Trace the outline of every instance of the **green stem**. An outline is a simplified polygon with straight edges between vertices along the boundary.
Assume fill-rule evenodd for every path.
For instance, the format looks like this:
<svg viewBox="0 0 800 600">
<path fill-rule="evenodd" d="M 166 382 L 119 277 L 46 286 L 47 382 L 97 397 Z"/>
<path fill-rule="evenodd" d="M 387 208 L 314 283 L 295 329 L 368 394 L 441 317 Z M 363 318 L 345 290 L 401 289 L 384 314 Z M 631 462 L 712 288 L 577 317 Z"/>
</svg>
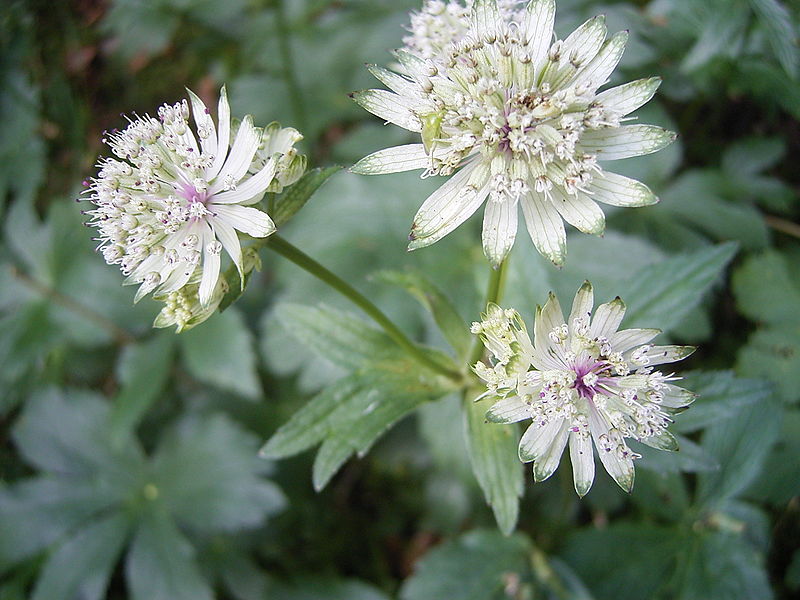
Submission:
<svg viewBox="0 0 800 600">
<path fill-rule="evenodd" d="M 508 258 L 506 258 L 498 267 L 491 270 L 489 280 L 485 301 L 482 308 L 484 308 L 491 303 L 498 303 L 501 299 L 506 277 Z M 469 367 L 479 361 L 483 355 L 484 349 L 482 341 L 477 336 L 473 342 L 472 348 L 469 354 L 467 365 Z"/>
<path fill-rule="evenodd" d="M 531 564 L 534 575 L 537 580 L 546 587 L 555 593 L 560 600 L 568 600 L 572 596 L 564 584 L 550 564 L 545 553 L 538 548 L 534 546 L 531 552 Z"/>
<path fill-rule="evenodd" d="M 287 23 L 285 11 L 285 0 L 276 0 L 276 16 L 277 38 L 283 66 L 283 74 L 288 90 L 291 101 L 297 128 L 304 132 L 308 131 L 304 98 L 297 80 L 292 50 L 289 37 L 289 29 Z"/>
<path fill-rule="evenodd" d="M 337 291 L 361 309 L 377 323 L 386 332 L 388 336 L 410 356 L 420 363 L 449 378 L 459 382 L 462 378 L 461 374 L 440 363 L 407 337 L 377 306 L 345 281 L 278 235 L 274 234 L 266 239 L 266 246 L 316 277 Z"/>
</svg>

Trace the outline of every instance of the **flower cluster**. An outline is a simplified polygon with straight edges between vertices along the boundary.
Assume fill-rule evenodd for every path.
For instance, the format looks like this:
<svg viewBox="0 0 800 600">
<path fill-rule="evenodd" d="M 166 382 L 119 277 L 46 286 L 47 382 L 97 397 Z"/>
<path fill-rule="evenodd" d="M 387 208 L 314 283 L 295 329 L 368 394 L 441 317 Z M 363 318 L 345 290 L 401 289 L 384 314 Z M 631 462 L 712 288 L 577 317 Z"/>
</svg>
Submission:
<svg viewBox="0 0 800 600">
<path fill-rule="evenodd" d="M 694 347 L 653 345 L 649 342 L 661 332 L 655 329 L 618 329 L 625 312 L 625 304 L 618 298 L 597 307 L 592 317 L 593 293 L 591 285 L 587 281 L 576 294 L 567 322 L 555 296 L 551 294 L 544 307 L 537 309 L 532 342 L 517 311 L 490 305 L 482 321 L 473 324 L 472 332 L 480 336 L 493 358 L 491 366 L 478 362 L 473 369 L 488 387 L 485 396 L 496 401 L 486 414 L 487 420 L 497 423 L 532 421 L 518 444 L 521 461 L 534 463 L 533 471 L 536 482 L 548 478 L 557 468 L 563 451 L 568 443 L 576 492 L 581 496 L 587 493 L 594 480 L 593 442 L 604 468 L 624 490 L 631 491 L 634 480 L 633 460 L 639 457 L 626 443 L 626 438 L 631 438 L 653 447 L 665 450 L 677 450 L 675 438 L 667 431 L 672 415 L 692 402 L 696 395 L 671 383 L 679 378 L 654 368 L 683 359 L 694 351 Z"/>
<path fill-rule="evenodd" d="M 396 51 L 400 74 L 373 65 L 369 70 L 392 91 L 374 89 L 352 94 L 355 100 L 374 115 L 421 135 L 421 143 L 388 148 L 364 157 L 352 170 L 366 175 L 424 169 L 423 175 L 454 175 L 427 199 L 416 214 L 411 230 L 409 250 L 431 245 L 452 231 L 486 203 L 482 236 L 484 252 L 493 265 L 499 265 L 513 246 L 518 226 L 518 204 L 522 209 L 527 229 L 537 249 L 554 263 L 563 264 L 567 248 L 563 219 L 585 233 L 601 234 L 606 220 L 596 201 L 619 206 L 645 206 L 658 200 L 643 183 L 606 171 L 599 163 L 652 153 L 674 141 L 675 134 L 653 125 L 622 125 L 628 115 L 651 99 L 661 81 L 657 78 L 643 79 L 599 92 L 620 60 L 628 35 L 623 31 L 607 39 L 603 16 L 590 19 L 565 39 L 552 42 L 555 0 L 532 0 L 523 10 L 508 2 L 500 8 L 495 0 L 476 0 L 469 11 L 434 1 L 414 17 L 407 49 Z"/>
<path fill-rule="evenodd" d="M 85 212 L 91 217 L 88 224 L 98 229 L 99 248 L 108 264 L 117 264 L 127 278 L 125 284 L 139 284 L 135 301 L 152 292 L 167 301 L 176 316 L 160 320 L 183 327 L 216 302 L 225 283 L 220 280 L 221 254 L 224 249 L 245 279 L 239 232 L 260 239 L 276 231 L 274 223 L 264 211 L 254 207 L 267 191 L 277 191 L 299 178 L 305 167 L 305 158 L 298 155 L 292 145 L 302 137 L 294 129 L 281 129 L 276 123 L 263 130 L 254 126 L 250 115 L 237 124 L 232 122 L 227 97 L 223 87 L 218 106 L 218 127 L 201 99 L 189 91 L 190 100 L 160 107 L 156 116 L 135 117 L 125 130 L 108 133 L 105 139 L 115 157 L 100 159 L 98 176 L 88 185 L 89 198 L 96 208 Z M 201 308 L 186 309 L 193 296 Z M 189 128 L 190 106 L 196 130 Z"/>
</svg>

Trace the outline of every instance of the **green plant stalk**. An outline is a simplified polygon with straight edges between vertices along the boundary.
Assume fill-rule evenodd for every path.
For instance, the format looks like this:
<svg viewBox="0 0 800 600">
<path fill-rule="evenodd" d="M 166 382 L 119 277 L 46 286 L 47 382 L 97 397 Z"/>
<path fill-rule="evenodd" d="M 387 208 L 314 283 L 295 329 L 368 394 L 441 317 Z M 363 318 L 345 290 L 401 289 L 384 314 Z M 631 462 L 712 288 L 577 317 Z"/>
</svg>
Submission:
<svg viewBox="0 0 800 600">
<path fill-rule="evenodd" d="M 330 286 L 356 305 L 375 321 L 387 334 L 390 338 L 410 356 L 418 362 L 459 383 L 463 375 L 440 363 L 433 357 L 425 353 L 423 349 L 408 338 L 376 305 L 345 281 L 278 235 L 274 234 L 265 240 L 265 246 L 271 250 L 284 257 Z"/>
<path fill-rule="evenodd" d="M 491 269 L 489 279 L 485 301 L 482 308 L 483 310 L 489 303 L 497 303 L 501 300 L 506 278 L 508 259 L 507 257 L 496 269 Z M 472 348 L 468 356 L 467 368 L 474 364 L 482 358 L 484 351 L 483 343 L 477 336 L 473 342 Z"/>
</svg>

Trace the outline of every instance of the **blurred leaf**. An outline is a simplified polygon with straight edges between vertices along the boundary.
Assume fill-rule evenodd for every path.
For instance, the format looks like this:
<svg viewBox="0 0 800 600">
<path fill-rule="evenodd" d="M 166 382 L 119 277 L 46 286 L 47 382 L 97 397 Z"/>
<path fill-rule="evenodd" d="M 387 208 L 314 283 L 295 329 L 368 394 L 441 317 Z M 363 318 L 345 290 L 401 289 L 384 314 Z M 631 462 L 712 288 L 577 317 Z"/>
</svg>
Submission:
<svg viewBox="0 0 800 600">
<path fill-rule="evenodd" d="M 110 515 L 95 521 L 65 541 L 49 556 L 37 581 L 31 600 L 63 600 L 67 598 L 78 597 L 84 600 L 100 600 L 106 596 L 106 592 L 113 568 L 122 550 L 130 528 L 130 516 L 121 512 L 115 512 Z"/>
<path fill-rule="evenodd" d="M 473 402 L 469 397 L 465 400 L 466 408 L 467 447 L 475 476 L 483 491 L 487 502 L 492 507 L 500 530 L 507 535 L 513 531 L 516 525 L 519 511 L 519 500 L 523 492 L 523 469 L 517 458 L 518 433 L 514 426 L 500 425 L 486 422 L 485 414 L 491 403 L 487 401 Z"/>
<path fill-rule="evenodd" d="M 800 398 L 800 338 L 800 323 L 778 328 L 769 327 L 755 331 L 749 338 L 747 345 L 741 348 L 737 357 L 737 370 L 745 375 L 761 377 L 771 380 L 775 384 L 779 397 L 786 402 L 796 403 Z"/>
<path fill-rule="evenodd" d="M 776 165 L 784 157 L 786 150 L 785 142 L 779 138 L 753 137 L 747 137 L 739 140 L 728 146 L 722 157 L 722 168 L 732 177 L 741 178 L 755 175 Z"/>
<path fill-rule="evenodd" d="M 185 365 L 191 374 L 198 380 L 238 394 L 245 398 L 254 400 L 260 397 L 262 393 L 256 370 L 256 357 L 253 337 L 242 316 L 234 307 L 222 313 L 217 314 L 201 325 L 181 334 L 179 338 Z"/>
<path fill-rule="evenodd" d="M 265 465 L 256 457 L 257 439 L 221 415 L 202 418 L 187 418 L 169 435 L 162 440 L 152 462 L 151 473 L 152 481 L 164 506 L 180 522 L 198 532 L 223 531 L 234 531 L 257 526 L 268 516 L 282 509 L 285 503 L 283 495 L 275 485 L 259 476 Z"/>
<path fill-rule="evenodd" d="M 682 600 L 707 600 L 711 598 L 730 600 L 770 600 L 773 596 L 769 583 L 767 574 L 762 565 L 763 559 L 759 555 L 736 536 L 723 533 L 712 533 L 697 537 L 689 547 L 688 555 L 683 562 L 684 569 L 679 571 L 680 575 L 677 586 L 677 599 Z"/>
<path fill-rule="evenodd" d="M 305 173 L 300 179 L 281 194 L 277 196 L 271 215 L 275 224 L 279 227 L 283 226 L 296 213 L 300 210 L 327 179 L 340 170 L 339 166 L 324 168 L 316 168 Z"/>
<path fill-rule="evenodd" d="M 782 416 L 781 433 L 779 438 L 767 460 L 768 469 L 763 469 L 757 478 L 747 490 L 747 496 L 767 501 L 776 506 L 783 506 L 794 497 L 800 495 L 800 463 L 797 459 L 800 454 L 800 410 L 785 410 Z"/>
<path fill-rule="evenodd" d="M 730 53 L 732 48 L 736 47 L 737 38 L 742 34 L 747 25 L 749 18 L 747 8 L 738 3 L 729 4 L 727 10 L 712 11 L 710 20 L 703 24 L 702 32 L 695 44 L 687 53 L 681 65 L 682 70 L 689 72 L 694 71 L 705 65 L 716 57 Z"/>
<path fill-rule="evenodd" d="M 446 296 L 422 274 L 412 272 L 382 271 L 375 275 L 378 280 L 394 284 L 403 288 L 418 300 L 431 314 L 450 345 L 456 352 L 458 356 L 465 356 L 470 348 L 471 336 L 467 325 Z"/>
<path fill-rule="evenodd" d="M 738 247 L 735 243 L 729 242 L 665 260 L 634 275 L 628 281 L 621 284 L 619 295 L 629 302 L 625 323 L 625 327 L 658 327 L 665 331 L 678 324 L 683 316 L 696 306 L 733 257 Z"/>
<path fill-rule="evenodd" d="M 124 490 L 134 480 L 141 465 L 142 457 L 138 446 L 132 443 L 111 452 L 108 424 L 109 407 L 103 400 L 91 393 L 76 391 L 63 393 L 51 388 L 37 393 L 27 401 L 25 410 L 14 428 L 13 437 L 22 456 L 32 465 L 48 473 L 85 477 L 96 477 L 101 470 L 107 484 Z"/>
<path fill-rule="evenodd" d="M 311 348 L 319 355 L 346 369 L 354 369 L 362 367 L 374 361 L 398 355 L 400 351 L 393 341 L 383 332 L 368 325 L 361 319 L 347 313 L 326 307 L 313 307 L 291 304 L 283 304 L 276 309 L 277 317 L 293 336 Z"/>
<path fill-rule="evenodd" d="M 750 206 L 724 200 L 718 196 L 724 189 L 727 177 L 720 172 L 693 170 L 681 175 L 664 193 L 658 211 L 667 214 L 683 223 L 688 223 L 718 240 L 722 241 L 731 239 L 739 241 L 743 246 L 751 248 L 761 248 L 767 244 L 769 237 L 767 228 L 760 212 Z"/>
<path fill-rule="evenodd" d="M 800 290 L 794 277 L 790 274 L 788 264 L 784 256 L 775 250 L 769 250 L 761 254 L 748 257 L 734 273 L 732 280 L 733 288 L 739 310 L 751 320 L 773 324 L 793 324 L 800 323 L 797 307 L 800 306 Z"/>
<path fill-rule="evenodd" d="M 800 62 L 800 55 L 797 47 L 798 41 L 789 11 L 777 0 L 749 0 L 749 3 L 756 14 L 759 21 L 764 28 L 767 40 L 782 67 L 790 77 L 796 78 L 798 73 L 798 66 Z"/>
<path fill-rule="evenodd" d="M 6 568 L 41 551 L 81 525 L 93 516 L 103 513 L 118 502 L 121 495 L 118 490 L 111 489 L 102 483 L 89 480 L 77 481 L 73 478 L 47 475 L 27 480 L 0 489 L 0 573 L 5 572 Z"/>
<path fill-rule="evenodd" d="M 710 371 L 706 372 L 685 372 L 681 386 L 698 394 L 698 398 L 688 409 L 677 417 L 672 428 L 674 432 L 690 433 L 738 415 L 740 409 L 756 404 L 762 403 L 771 397 L 774 391 L 772 385 L 762 380 L 737 378 L 732 371 Z"/>
<path fill-rule="evenodd" d="M 372 586 L 362 582 L 353 580 L 321 579 L 312 578 L 300 580 L 293 584 L 281 584 L 274 586 L 270 589 L 269 600 L 388 600 L 388 596 Z"/>
<path fill-rule="evenodd" d="M 111 437 L 115 444 L 121 444 L 132 432 L 166 385 L 171 371 L 175 338 L 173 333 L 157 333 L 152 339 L 125 347 L 118 363 L 118 376 L 121 388 L 115 399 L 111 417 Z"/>
<path fill-rule="evenodd" d="M 730 418 L 710 424 L 702 437 L 702 447 L 720 463 L 720 470 L 698 474 L 697 498 L 700 504 L 706 506 L 716 504 L 735 496 L 745 489 L 758 475 L 779 433 L 781 414 L 781 409 L 775 403 L 764 400 L 741 408 Z"/>
<path fill-rule="evenodd" d="M 674 566 L 674 555 L 681 550 L 684 544 L 679 531 L 673 528 L 638 523 L 617 523 L 605 528 L 587 528 L 573 532 L 566 540 L 563 556 L 567 563 L 573 566 L 581 578 L 589 584 L 591 590 L 599 600 L 639 600 L 658 597 L 658 593 L 675 573 Z"/>
<path fill-rule="evenodd" d="M 417 563 L 414 574 L 405 581 L 400 593 L 401 600 L 441 600 L 447 598 L 463 600 L 499 600 L 507 596 L 502 592 L 510 582 L 530 580 L 529 554 L 531 550 L 530 544 L 526 538 L 518 534 L 507 537 L 493 531 L 475 530 L 430 551 Z"/>
<path fill-rule="evenodd" d="M 682 436 L 676 436 L 679 446 L 679 450 L 674 452 L 667 452 L 655 449 L 632 441 L 631 447 L 644 458 L 636 465 L 646 469 L 651 469 L 660 473 L 716 471 L 720 467 L 716 459 L 700 446 L 689 439 Z"/>
<path fill-rule="evenodd" d="M 147 510 L 139 525 L 126 560 L 125 570 L 128 587 L 132 600 L 213 600 L 212 590 L 202 576 L 193 560 L 193 548 L 164 513 L 156 510 Z"/>
</svg>

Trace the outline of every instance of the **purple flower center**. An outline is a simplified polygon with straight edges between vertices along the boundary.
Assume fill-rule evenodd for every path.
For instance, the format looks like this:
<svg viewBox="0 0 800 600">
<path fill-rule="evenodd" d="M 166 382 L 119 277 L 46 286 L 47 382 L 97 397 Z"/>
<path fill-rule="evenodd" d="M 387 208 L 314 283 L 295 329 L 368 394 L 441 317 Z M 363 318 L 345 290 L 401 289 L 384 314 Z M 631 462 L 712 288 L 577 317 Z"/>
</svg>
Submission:
<svg viewBox="0 0 800 600">
<path fill-rule="evenodd" d="M 177 191 L 179 196 L 187 200 L 190 204 L 198 202 L 205 205 L 209 198 L 207 191 L 198 191 L 193 184 L 184 183 L 180 185 Z"/>
<path fill-rule="evenodd" d="M 600 385 L 604 382 L 605 378 L 598 375 L 608 366 L 604 362 L 596 361 L 588 361 L 581 363 L 577 363 L 572 366 L 576 376 L 574 388 L 581 397 L 591 400 L 599 392 Z"/>
</svg>

